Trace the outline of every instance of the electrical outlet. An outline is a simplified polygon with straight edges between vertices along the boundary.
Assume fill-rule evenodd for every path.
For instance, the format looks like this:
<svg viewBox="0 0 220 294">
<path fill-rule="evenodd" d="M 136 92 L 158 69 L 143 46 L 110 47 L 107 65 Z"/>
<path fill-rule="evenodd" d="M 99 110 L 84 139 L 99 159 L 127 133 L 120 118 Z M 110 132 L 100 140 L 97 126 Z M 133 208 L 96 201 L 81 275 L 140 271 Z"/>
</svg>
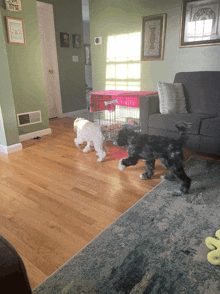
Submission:
<svg viewBox="0 0 220 294">
<path fill-rule="evenodd" d="M 79 61 L 79 57 L 77 56 L 72 56 L 72 61 L 74 62 L 78 62 Z"/>
</svg>

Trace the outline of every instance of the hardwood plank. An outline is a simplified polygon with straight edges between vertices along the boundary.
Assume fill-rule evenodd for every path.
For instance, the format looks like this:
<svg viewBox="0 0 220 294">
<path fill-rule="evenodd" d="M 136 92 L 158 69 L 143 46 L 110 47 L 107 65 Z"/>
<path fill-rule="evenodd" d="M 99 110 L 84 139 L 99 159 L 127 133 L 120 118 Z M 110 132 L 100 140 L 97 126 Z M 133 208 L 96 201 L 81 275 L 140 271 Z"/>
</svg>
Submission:
<svg viewBox="0 0 220 294">
<path fill-rule="evenodd" d="M 144 170 L 144 162 L 140 161 L 137 165 L 122 171 L 118 170 L 119 159 L 124 157 L 125 150 L 108 142 L 108 150 L 105 162 L 98 163 L 95 150 L 87 154 L 82 152 L 82 148 L 78 149 L 74 143 L 75 133 L 73 129 L 73 118 L 50 119 L 50 126 L 52 134 L 44 136 L 37 140 L 33 139 L 22 142 L 23 150 L 8 155 L 0 154 L 0 195 L 1 199 L 0 214 L 0 232 L 15 248 L 21 256 L 25 264 L 32 289 L 38 285 L 85 246 L 102 231 L 153 188 L 161 182 L 160 176 L 166 172 L 157 159 L 155 173 L 151 180 L 142 181 L 139 176 Z M 220 161 L 220 157 L 193 153 L 201 158 L 210 158 L 215 161 Z M 185 160 L 193 154 L 185 149 Z"/>
</svg>

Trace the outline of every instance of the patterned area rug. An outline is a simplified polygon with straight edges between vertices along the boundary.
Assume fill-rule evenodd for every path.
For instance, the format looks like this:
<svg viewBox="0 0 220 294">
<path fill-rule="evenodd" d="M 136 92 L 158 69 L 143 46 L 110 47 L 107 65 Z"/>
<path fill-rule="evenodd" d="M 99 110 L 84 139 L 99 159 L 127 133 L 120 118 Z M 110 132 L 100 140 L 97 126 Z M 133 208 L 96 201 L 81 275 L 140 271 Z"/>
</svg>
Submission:
<svg viewBox="0 0 220 294">
<path fill-rule="evenodd" d="M 205 246 L 205 239 L 209 236 L 214 237 L 216 230 L 220 229 L 220 164 L 194 158 L 190 158 L 187 162 L 185 167 L 187 175 L 192 178 L 192 186 L 189 194 L 185 195 L 179 192 L 180 183 L 163 181 L 126 212 L 56 272 L 34 290 L 34 294 L 98 293 L 105 294 L 109 293 L 152 294 L 156 293 L 167 294 L 195 294 L 199 293 L 220 294 L 220 266 L 212 265 L 207 261 L 207 253 L 211 251 Z"/>
</svg>

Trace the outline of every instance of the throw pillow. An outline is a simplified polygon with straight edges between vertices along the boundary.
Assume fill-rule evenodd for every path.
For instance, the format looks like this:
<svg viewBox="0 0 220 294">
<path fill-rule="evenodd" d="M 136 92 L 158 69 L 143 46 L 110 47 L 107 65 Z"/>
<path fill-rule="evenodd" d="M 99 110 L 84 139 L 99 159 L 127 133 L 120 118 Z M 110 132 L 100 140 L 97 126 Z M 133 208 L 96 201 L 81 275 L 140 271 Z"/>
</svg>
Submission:
<svg viewBox="0 0 220 294">
<path fill-rule="evenodd" d="M 158 86 L 159 101 L 161 114 L 176 113 L 187 113 L 186 106 L 185 98 L 183 90 L 183 87 L 181 83 L 168 83 L 158 82 L 157 86 Z"/>
</svg>

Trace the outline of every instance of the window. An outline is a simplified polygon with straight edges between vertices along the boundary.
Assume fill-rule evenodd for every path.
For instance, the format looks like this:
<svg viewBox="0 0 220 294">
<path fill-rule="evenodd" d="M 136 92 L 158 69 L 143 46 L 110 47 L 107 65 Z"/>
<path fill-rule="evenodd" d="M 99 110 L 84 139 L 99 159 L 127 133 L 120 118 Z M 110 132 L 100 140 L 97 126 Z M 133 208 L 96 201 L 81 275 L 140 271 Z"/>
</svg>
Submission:
<svg viewBox="0 0 220 294">
<path fill-rule="evenodd" d="M 105 86 L 106 90 L 134 90 L 140 91 L 140 55 L 141 37 L 141 33 L 129 33 L 131 34 L 126 34 L 114 36 L 109 36 L 107 43 L 107 51 L 106 84 Z"/>
</svg>

